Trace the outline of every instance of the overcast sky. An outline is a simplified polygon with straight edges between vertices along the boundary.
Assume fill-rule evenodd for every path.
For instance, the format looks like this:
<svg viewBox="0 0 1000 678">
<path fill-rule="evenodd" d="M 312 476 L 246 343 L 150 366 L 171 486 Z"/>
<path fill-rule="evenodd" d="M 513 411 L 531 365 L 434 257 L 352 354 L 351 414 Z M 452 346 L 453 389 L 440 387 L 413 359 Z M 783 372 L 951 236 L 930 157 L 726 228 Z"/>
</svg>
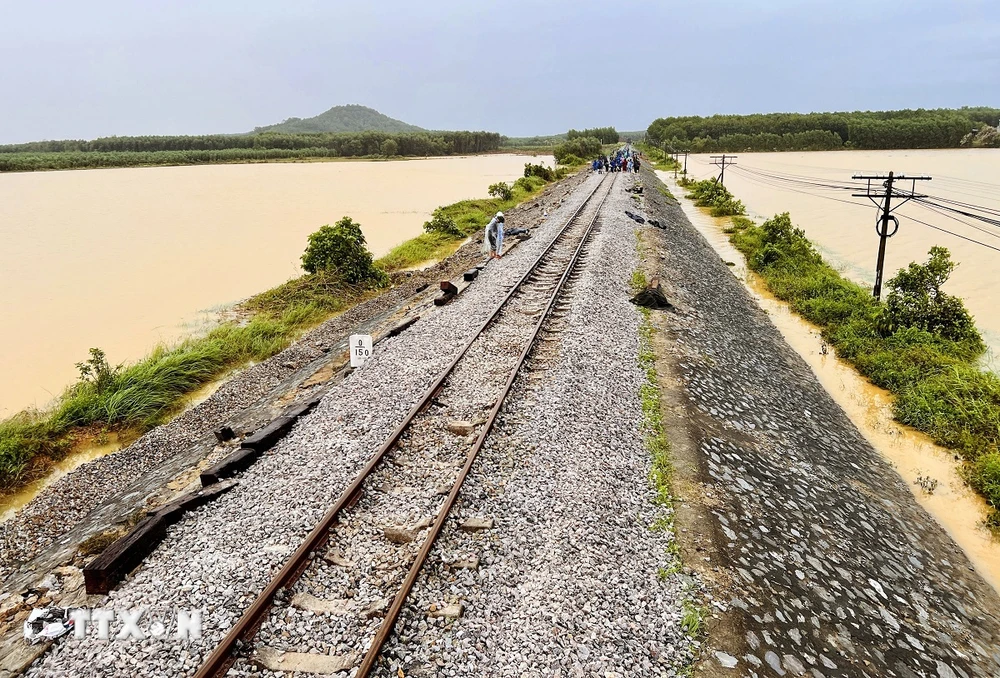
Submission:
<svg viewBox="0 0 1000 678">
<path fill-rule="evenodd" d="M 241 132 L 290 117 L 311 117 L 337 104 L 360 103 L 407 122 L 432 129 L 485 129 L 513 136 L 554 133 L 574 127 L 613 125 L 620 130 L 643 130 L 654 118 L 666 115 L 1000 105 L 1000 2 L 996 0 L 910 0 L 903 2 L 800 0 L 596 0 L 426 0 L 305 1 L 203 0 L 0 0 L 0 143 L 112 135 Z"/>
</svg>

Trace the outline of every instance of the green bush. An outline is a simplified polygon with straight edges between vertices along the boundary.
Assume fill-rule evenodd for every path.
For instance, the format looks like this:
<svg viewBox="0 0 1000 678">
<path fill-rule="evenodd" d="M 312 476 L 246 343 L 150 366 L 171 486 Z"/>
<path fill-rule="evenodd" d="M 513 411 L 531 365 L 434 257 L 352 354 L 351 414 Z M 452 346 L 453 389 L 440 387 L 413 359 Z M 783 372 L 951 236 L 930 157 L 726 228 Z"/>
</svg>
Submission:
<svg viewBox="0 0 1000 678">
<path fill-rule="evenodd" d="M 388 282 L 386 273 L 373 264 L 372 254 L 366 249 L 366 241 L 359 225 L 346 215 L 333 226 L 325 225 L 308 237 L 308 245 L 302 257 L 303 269 L 310 273 L 315 273 L 319 271 L 336 272 L 347 284 L 369 284 L 380 287 Z"/>
<path fill-rule="evenodd" d="M 873 383 L 894 393 L 893 413 L 896 419 L 928 434 L 938 443 L 960 451 L 969 463 L 965 469 L 970 484 L 984 495 L 995 509 L 1000 509 L 1000 377 L 978 369 L 977 360 L 986 347 L 961 301 L 940 291 L 954 267 L 946 248 L 933 247 L 925 264 L 912 263 L 888 282 L 890 293 L 885 303 L 877 302 L 867 290 L 846 279 L 824 262 L 800 229 L 794 227 L 787 213 L 778 215 L 758 226 L 741 221 L 729 239 L 746 256 L 749 267 L 762 275 L 770 291 L 811 322 L 823 328 L 823 337 L 836 348 L 838 356 L 849 361 Z M 1000 530 L 1000 512 L 994 511 L 989 521 Z M 699 198 L 710 195 L 710 187 L 698 186 Z"/>
<path fill-rule="evenodd" d="M 928 261 L 923 264 L 911 263 L 888 282 L 889 293 L 886 302 L 886 307 L 881 319 L 880 329 L 886 336 L 900 328 L 914 327 L 926 330 L 936 335 L 961 342 L 969 342 L 984 351 L 985 347 L 970 315 L 961 300 L 942 291 L 941 287 L 948 279 L 956 266 L 946 248 L 934 246 L 930 249 Z"/>
<path fill-rule="evenodd" d="M 523 175 L 526 179 L 533 176 L 539 178 L 547 182 L 551 181 L 555 178 L 553 170 L 541 164 L 537 164 L 525 163 L 524 173 Z"/>
<path fill-rule="evenodd" d="M 545 180 L 535 176 L 530 177 L 522 177 L 516 180 L 513 185 L 514 190 L 523 194 L 528 194 L 532 193 L 539 188 L 545 185 Z"/>
<path fill-rule="evenodd" d="M 398 155 L 399 151 L 398 143 L 393 139 L 385 139 L 381 145 L 381 153 L 386 157 L 392 157 Z"/>
<path fill-rule="evenodd" d="M 599 139 L 592 137 L 580 137 L 559 145 L 553 151 L 556 161 L 561 164 L 568 165 L 580 164 L 584 161 L 580 158 L 585 158 L 596 157 L 602 151 L 602 144 Z"/>
<path fill-rule="evenodd" d="M 430 221 L 424 223 L 423 228 L 426 233 L 439 233 L 449 235 L 456 237 L 461 237 L 464 235 L 458 226 L 455 220 L 445 215 L 439 208 L 435 210 Z"/>
<path fill-rule="evenodd" d="M 745 208 L 741 201 L 735 199 L 725 186 L 713 178 L 708 180 L 687 182 L 681 184 L 689 189 L 688 197 L 694 200 L 697 206 L 709 207 L 712 215 L 717 217 L 741 215 L 745 214 Z"/>
<path fill-rule="evenodd" d="M 568 167 L 573 167 L 585 164 L 585 161 L 581 158 L 573 154 L 563 156 L 558 160 L 559 164 L 564 165 Z"/>
<path fill-rule="evenodd" d="M 501 200 L 505 201 L 510 200 L 513 196 L 513 191 L 510 185 L 504 182 L 498 182 L 488 186 L 488 194 Z"/>
</svg>

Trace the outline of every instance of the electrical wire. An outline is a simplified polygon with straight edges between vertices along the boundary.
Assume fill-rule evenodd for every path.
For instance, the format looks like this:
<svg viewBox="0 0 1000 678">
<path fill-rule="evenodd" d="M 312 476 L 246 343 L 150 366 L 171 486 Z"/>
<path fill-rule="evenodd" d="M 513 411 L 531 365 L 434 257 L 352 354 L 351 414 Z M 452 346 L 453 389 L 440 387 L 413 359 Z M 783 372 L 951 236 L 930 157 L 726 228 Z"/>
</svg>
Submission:
<svg viewBox="0 0 1000 678">
<path fill-rule="evenodd" d="M 928 223 L 910 216 L 906 217 L 915 222 L 931 228 L 984 247 L 1000 252 L 1000 247 L 996 247 L 988 244 L 948 230 Z"/>
</svg>

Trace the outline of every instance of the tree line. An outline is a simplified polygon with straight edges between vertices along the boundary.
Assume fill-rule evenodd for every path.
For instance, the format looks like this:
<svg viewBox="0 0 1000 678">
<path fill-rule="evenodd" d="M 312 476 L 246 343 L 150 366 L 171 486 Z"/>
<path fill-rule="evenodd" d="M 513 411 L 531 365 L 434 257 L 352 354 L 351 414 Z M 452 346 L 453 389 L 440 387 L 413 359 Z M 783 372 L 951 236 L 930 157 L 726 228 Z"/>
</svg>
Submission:
<svg viewBox="0 0 1000 678">
<path fill-rule="evenodd" d="M 162 164 L 187 164 L 304 158 L 453 155 L 498 150 L 501 145 L 501 135 L 493 132 L 468 132 L 392 133 L 370 131 L 355 133 L 332 133 L 298 134 L 270 133 L 243 135 L 160 136 L 106 137 L 88 141 L 80 140 L 43 141 L 0 146 L 0 171 L 23 171 L 93 167 L 123 167 Z"/>
<path fill-rule="evenodd" d="M 613 126 L 606 127 L 592 128 L 581 130 L 569 129 L 566 135 L 566 140 L 571 141 L 581 138 L 595 138 L 604 144 L 610 144 L 619 142 L 619 134 Z"/>
<path fill-rule="evenodd" d="M 926 109 L 887 111 L 867 111 L 799 114 L 789 113 L 671 117 L 656 119 L 647 130 L 647 141 L 657 145 L 667 142 L 676 148 L 696 152 L 731 151 L 810 150 L 829 150 L 843 147 L 866 149 L 939 148 L 959 147 L 963 138 L 974 129 L 987 125 L 996 126 L 1000 119 L 1000 109 L 985 107 L 965 107 L 957 109 Z"/>
</svg>

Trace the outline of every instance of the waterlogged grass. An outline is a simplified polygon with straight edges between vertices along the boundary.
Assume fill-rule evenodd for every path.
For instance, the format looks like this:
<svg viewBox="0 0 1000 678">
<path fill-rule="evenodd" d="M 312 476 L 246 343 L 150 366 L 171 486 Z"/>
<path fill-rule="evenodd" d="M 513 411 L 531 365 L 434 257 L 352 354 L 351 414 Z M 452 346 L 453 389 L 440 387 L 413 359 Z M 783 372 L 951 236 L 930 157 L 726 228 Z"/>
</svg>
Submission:
<svg viewBox="0 0 1000 678">
<path fill-rule="evenodd" d="M 440 260 L 454 253 L 462 243 L 463 238 L 443 233 L 424 233 L 395 247 L 374 263 L 388 272 L 400 271 L 429 261 Z"/>
<path fill-rule="evenodd" d="M 132 365 L 114 367 L 102 362 L 93 376 L 82 379 L 68 389 L 51 412 L 25 412 L 0 423 L 0 489 L 10 489 L 26 479 L 34 459 L 40 455 L 57 459 L 67 450 L 71 441 L 69 434 L 75 429 L 97 425 L 112 428 L 145 430 L 161 422 L 174 411 L 182 398 L 236 366 L 265 359 L 285 348 L 301 329 L 315 322 L 321 313 L 315 307 L 299 307 L 279 317 L 259 316 L 242 326 L 232 323 L 219 326 L 203 337 L 187 340 L 174 347 L 158 347 L 144 359 Z"/>
<path fill-rule="evenodd" d="M 138 434 L 170 418 L 184 397 L 236 367 L 264 360 L 281 351 L 305 330 L 379 292 L 376 285 L 349 285 L 334 273 L 321 271 L 296 278 L 248 299 L 239 306 L 249 320 L 223 324 L 202 337 L 189 339 L 173 347 L 159 346 L 143 360 L 127 366 L 110 366 L 99 351 L 87 362 L 90 371 L 64 393 L 50 411 L 26 411 L 0 422 L 0 492 L 12 490 L 44 472 L 47 460 L 60 459 L 71 447 L 75 436 L 84 429 L 131 431 Z M 460 233 L 426 233 L 398 246 L 374 263 L 388 273 L 451 255 L 467 235 L 481 230 L 497 211 L 509 209 L 539 193 L 549 181 L 533 175 L 513 182 L 511 199 L 467 200 L 438 209 L 462 228 Z M 567 170 L 554 170 L 552 180 L 565 178 Z"/>
<path fill-rule="evenodd" d="M 431 222 L 425 223 L 425 233 L 401 244 L 375 262 L 387 272 L 394 272 L 414 267 L 425 262 L 443 258 L 453 253 L 466 238 L 482 231 L 498 211 L 506 211 L 538 195 L 550 182 L 538 176 L 520 177 L 511 184 L 511 195 L 510 199 L 490 198 L 465 200 L 436 209 Z M 565 169 L 559 169 L 552 172 L 552 180 L 563 179 L 569 172 Z M 449 230 L 432 230 L 432 224 L 450 224 Z"/>
<path fill-rule="evenodd" d="M 980 369 L 976 363 L 985 348 L 977 335 L 957 341 L 917 327 L 885 328 L 886 304 L 876 301 L 867 290 L 846 279 L 824 261 L 799 232 L 776 237 L 768 234 L 768 225 L 787 215 L 780 215 L 760 226 L 747 218 L 737 217 L 729 230 L 731 243 L 745 255 L 748 266 L 762 277 L 771 293 L 789 304 L 796 313 L 822 328 L 824 338 L 837 349 L 837 355 L 853 364 L 869 381 L 894 393 L 893 413 L 896 419 L 929 435 L 935 442 L 960 452 L 965 462 L 963 472 L 970 485 L 984 497 L 992 508 L 988 523 L 1000 529 L 1000 377 Z"/>
</svg>

